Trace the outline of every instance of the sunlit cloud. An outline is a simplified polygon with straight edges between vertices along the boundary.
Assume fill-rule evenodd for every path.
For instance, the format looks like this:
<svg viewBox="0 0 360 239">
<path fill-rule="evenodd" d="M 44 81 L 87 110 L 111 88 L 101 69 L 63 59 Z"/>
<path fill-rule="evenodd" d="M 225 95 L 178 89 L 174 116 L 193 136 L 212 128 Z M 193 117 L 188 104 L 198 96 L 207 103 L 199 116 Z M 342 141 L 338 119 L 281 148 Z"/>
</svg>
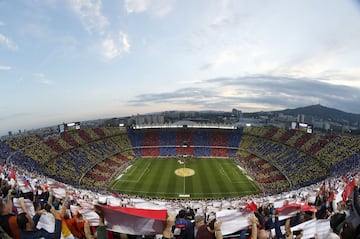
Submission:
<svg viewBox="0 0 360 239">
<path fill-rule="evenodd" d="M 0 65 L 0 71 L 8 71 L 12 69 L 12 67 L 10 66 L 4 66 Z"/>
<path fill-rule="evenodd" d="M 133 106 L 142 105 L 154 105 L 162 103 L 185 106 L 188 105 L 196 105 L 202 109 L 219 109 L 228 110 L 232 108 L 237 108 L 250 111 L 276 109 L 284 109 L 288 107 L 296 107 L 321 103 L 328 106 L 336 108 L 341 108 L 350 112 L 359 112 L 358 105 L 360 98 L 360 88 L 331 84 L 319 81 L 317 79 L 297 78 L 267 75 L 251 75 L 240 77 L 221 77 L 208 80 L 198 84 L 200 87 L 192 88 L 184 88 L 169 92 L 143 94 L 137 95 L 135 99 L 129 101 L 128 103 Z"/>
<path fill-rule="evenodd" d="M 145 12 L 147 10 L 150 3 L 150 0 L 125 0 L 124 2 L 125 8 L 128 13 L 138 13 Z"/>
<path fill-rule="evenodd" d="M 44 85 L 52 85 L 56 82 L 50 80 L 44 79 L 40 79 L 39 82 L 40 83 Z"/>
<path fill-rule="evenodd" d="M 121 32 L 118 37 L 119 38 L 114 38 L 109 36 L 102 41 L 102 48 L 103 54 L 106 59 L 111 60 L 121 55 L 121 54 L 129 52 L 130 48 L 130 45 L 128 37 L 126 34 Z"/>
<path fill-rule="evenodd" d="M 122 47 L 124 52 L 129 52 L 130 48 L 130 43 L 128 37 L 125 33 L 122 32 L 118 35 L 120 35 L 120 41 L 123 47 Z"/>
<path fill-rule="evenodd" d="M 0 46 L 2 45 L 6 47 L 7 49 L 14 50 L 18 50 L 18 47 L 16 43 L 8 37 L 0 33 Z"/>
<path fill-rule="evenodd" d="M 51 80 L 47 79 L 46 75 L 43 73 L 36 72 L 38 73 L 34 73 L 32 74 L 36 81 L 41 84 L 44 85 L 53 85 L 55 82 Z"/>
<path fill-rule="evenodd" d="M 39 78 L 44 78 L 45 76 L 45 74 L 43 73 L 33 73 L 33 76 Z"/>
<path fill-rule="evenodd" d="M 230 20 L 228 16 L 222 15 L 221 16 L 217 16 L 214 20 L 210 25 L 210 27 L 215 27 L 213 28 L 221 27 L 230 23 Z"/>
<path fill-rule="evenodd" d="M 108 21 L 107 17 L 104 16 L 102 12 L 102 1 L 100 0 L 73 0 L 75 1 L 70 1 L 72 8 L 75 13 L 80 19 L 80 20 L 84 27 L 88 32 L 93 33 L 103 34 L 104 32 L 105 27 L 109 25 L 109 21 Z"/>
<path fill-rule="evenodd" d="M 108 59 L 112 59 L 116 57 L 120 54 L 120 51 L 115 42 L 113 38 L 107 37 L 109 38 L 104 39 L 102 42 L 103 53 L 106 58 Z"/>
<path fill-rule="evenodd" d="M 146 12 L 153 16 L 162 17 L 167 15 L 173 10 L 173 6 L 175 2 L 174 0 L 125 0 L 124 5 L 125 10 L 130 14 L 135 13 L 144 13 Z"/>
</svg>

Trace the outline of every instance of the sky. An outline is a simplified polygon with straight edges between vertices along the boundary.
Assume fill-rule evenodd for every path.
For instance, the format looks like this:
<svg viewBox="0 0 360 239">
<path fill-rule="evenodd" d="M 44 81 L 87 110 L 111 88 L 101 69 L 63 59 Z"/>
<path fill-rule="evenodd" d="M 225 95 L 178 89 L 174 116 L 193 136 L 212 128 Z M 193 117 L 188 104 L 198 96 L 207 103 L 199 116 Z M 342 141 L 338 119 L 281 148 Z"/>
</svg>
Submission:
<svg viewBox="0 0 360 239">
<path fill-rule="evenodd" d="M 11 131 L 26 130 L 68 122 L 127 116 L 170 110 L 217 110 L 230 111 L 234 108 L 246 112 L 279 110 L 318 104 L 352 113 L 360 113 L 360 0 L 140 0 L 0 0 L 0 135 L 4 135 Z"/>
</svg>

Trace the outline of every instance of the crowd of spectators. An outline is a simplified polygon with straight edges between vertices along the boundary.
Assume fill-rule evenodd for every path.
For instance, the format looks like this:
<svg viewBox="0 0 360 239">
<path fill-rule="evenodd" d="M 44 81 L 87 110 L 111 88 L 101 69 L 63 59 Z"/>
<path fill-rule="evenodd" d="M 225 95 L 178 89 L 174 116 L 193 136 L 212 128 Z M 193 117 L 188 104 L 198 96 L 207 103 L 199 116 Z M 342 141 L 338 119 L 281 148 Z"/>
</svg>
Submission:
<svg viewBox="0 0 360 239">
<path fill-rule="evenodd" d="M 131 144 L 126 135 L 124 129 L 114 128 L 96 128 L 92 129 L 76 130 L 63 133 L 60 135 L 54 135 L 43 138 L 37 135 L 33 135 L 21 137 L 7 138 L 2 144 L 10 148 L 11 152 L 6 158 L 2 156 L 2 160 L 6 160 L 10 163 L 21 166 L 30 170 L 35 170 L 40 171 L 46 175 L 56 178 L 70 184 L 77 184 L 81 176 L 104 159 L 125 149 L 131 149 Z M 62 172 L 60 176 L 58 172 Z"/>
<path fill-rule="evenodd" d="M 263 159 L 260 158 L 253 154 L 244 151 L 240 151 L 234 161 L 239 165 L 245 169 L 245 171 L 252 175 L 261 188 L 263 192 L 274 193 L 278 193 L 284 191 L 290 190 L 290 185 L 288 181 L 284 175 L 272 165 Z"/>
<path fill-rule="evenodd" d="M 8 145 L 1 141 L 0 142 L 0 163 L 5 163 L 9 156 L 14 153 L 14 149 L 13 151 Z"/>
<path fill-rule="evenodd" d="M 320 161 L 314 160 L 311 156 L 304 153 L 288 146 L 271 141 L 264 138 L 261 138 L 250 135 L 244 135 L 240 144 L 240 150 L 245 150 L 250 152 L 265 159 L 272 164 L 284 174 L 288 177 L 291 182 L 293 186 L 301 186 L 315 182 L 315 180 L 319 181 L 325 177 L 329 173 Z"/>
<path fill-rule="evenodd" d="M 329 166 L 333 166 L 342 161 L 354 155 L 359 154 L 360 154 L 360 137 L 354 137 L 343 135 L 336 137 L 336 140 L 331 140 L 325 147 L 321 147 L 321 148 L 316 154 L 317 157 L 323 159 Z"/>
<path fill-rule="evenodd" d="M 145 130 L 129 130 L 128 133 L 135 153 L 138 157 L 157 156 L 164 157 L 168 156 L 189 155 L 197 157 L 231 157 L 235 156 L 242 134 L 242 129 L 228 130 L 227 131 L 214 129 L 192 130 L 189 129 L 185 130 L 174 129 L 160 130 L 149 129 Z"/>
<path fill-rule="evenodd" d="M 312 156 L 322 162 L 328 167 L 333 169 L 337 168 L 341 168 L 341 165 L 335 166 L 340 163 L 341 164 L 348 159 L 357 158 L 360 153 L 359 144 L 360 146 L 360 138 L 346 135 L 339 135 L 319 133 L 315 133 L 309 134 L 305 132 L 301 131 L 279 129 L 274 127 L 245 127 L 244 132 L 248 135 L 253 135 L 257 138 L 268 139 L 266 140 L 276 142 L 277 146 L 281 147 L 279 143 L 285 145 Z"/>
<path fill-rule="evenodd" d="M 14 173 L 13 168 L 5 164 L 1 167 L 0 233 L 2 238 L 97 238 L 170 238 L 177 238 L 176 224 L 183 220 L 187 221 L 188 234 L 183 234 L 181 238 L 202 238 L 203 233 L 211 235 L 211 238 L 234 238 L 238 239 L 253 238 L 302 238 L 307 239 L 312 238 L 325 239 L 329 238 L 356 239 L 360 237 L 360 207 L 358 203 L 359 191 L 359 175 L 355 172 L 339 177 L 334 177 L 310 186 L 270 196 L 249 196 L 238 198 L 215 200 L 210 201 L 206 200 L 189 201 L 185 200 L 168 200 L 133 197 L 129 195 L 110 195 L 84 190 L 57 182 L 52 179 L 19 169 Z M 105 228 L 110 215 L 102 210 L 101 205 L 117 206 L 128 208 L 140 208 L 145 202 L 155 208 L 161 206 L 167 210 L 168 220 L 164 221 L 163 232 L 145 235 L 139 234 L 129 234 L 115 230 L 110 231 Z M 353 191 L 344 198 L 342 190 L 347 191 L 347 187 L 352 184 Z M 27 191 L 23 188 L 30 187 L 20 182 L 27 181 L 32 187 Z M 231 212 L 236 216 L 229 220 L 226 215 Z M 230 228 L 234 227 L 241 229 L 235 230 Z M 344 182 L 345 179 L 352 182 Z"/>
<path fill-rule="evenodd" d="M 132 160 L 130 156 L 125 156 L 120 153 L 105 159 L 99 163 L 88 172 L 84 176 L 79 184 L 81 186 L 89 189 L 96 190 L 107 188 L 110 184 L 113 178 L 117 174 L 122 171 L 131 164 Z"/>
</svg>

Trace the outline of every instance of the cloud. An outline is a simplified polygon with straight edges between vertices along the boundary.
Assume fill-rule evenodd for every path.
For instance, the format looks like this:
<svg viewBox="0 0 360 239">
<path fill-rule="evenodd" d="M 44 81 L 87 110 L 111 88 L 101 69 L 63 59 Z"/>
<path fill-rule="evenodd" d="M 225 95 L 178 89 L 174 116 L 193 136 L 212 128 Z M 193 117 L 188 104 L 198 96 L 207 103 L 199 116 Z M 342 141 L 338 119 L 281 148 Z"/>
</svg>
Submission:
<svg viewBox="0 0 360 239">
<path fill-rule="evenodd" d="M 127 35 L 125 33 L 121 32 L 120 32 L 119 36 L 121 44 L 124 47 L 122 47 L 124 52 L 129 52 L 130 46 L 129 40 Z"/>
<path fill-rule="evenodd" d="M 105 27 L 109 25 L 109 21 L 108 20 L 102 13 L 102 1 L 100 0 L 73 0 L 75 1 L 70 1 L 71 5 L 72 8 L 76 15 L 79 17 L 82 24 L 87 31 L 91 33 L 97 33 L 101 35 L 105 33 L 104 32 Z"/>
<path fill-rule="evenodd" d="M 57 6 L 58 2 L 58 0 L 35 0 L 36 4 L 43 4 L 50 7 L 55 8 Z"/>
<path fill-rule="evenodd" d="M 45 79 L 41 79 L 40 81 L 39 79 L 39 83 L 46 85 L 52 85 L 55 83 L 53 81 Z"/>
<path fill-rule="evenodd" d="M 213 67 L 215 65 L 212 63 L 208 63 L 206 64 L 202 64 L 204 65 L 200 66 L 200 70 L 207 70 Z"/>
<path fill-rule="evenodd" d="M 163 17 L 167 15 L 172 11 L 175 0 L 125 0 L 124 2 L 124 6 L 126 11 L 131 14 L 134 13 L 143 13 L 147 12 L 151 15 L 159 17 Z"/>
<path fill-rule="evenodd" d="M 11 39 L 4 35 L 0 33 L 0 45 L 2 45 L 11 50 L 18 50 L 18 47 Z"/>
<path fill-rule="evenodd" d="M 221 15 L 222 16 L 217 16 L 210 25 L 210 27 L 215 28 L 219 28 L 230 24 L 231 23 L 231 19 L 227 16 Z"/>
<path fill-rule="evenodd" d="M 121 55 L 121 54 L 129 52 L 130 48 L 130 45 L 128 37 L 125 33 L 120 32 L 118 37 L 114 38 L 109 36 L 102 41 L 102 45 L 103 55 L 104 55 L 106 59 L 111 60 Z"/>
<path fill-rule="evenodd" d="M 44 78 L 45 76 L 45 74 L 43 73 L 33 73 L 33 76 L 37 78 Z"/>
<path fill-rule="evenodd" d="M 185 88 L 170 92 L 137 95 L 135 99 L 128 102 L 132 106 L 164 104 L 170 105 L 191 106 L 195 105 L 202 109 L 225 110 L 233 108 L 237 108 L 246 112 L 253 111 L 293 108 L 306 105 L 321 104 L 349 112 L 360 113 L 358 103 L 360 100 L 360 88 L 331 84 L 313 79 L 266 75 L 251 75 L 239 77 L 226 77 L 210 79 L 198 84 L 198 87 Z"/>
<path fill-rule="evenodd" d="M 112 59 L 118 56 L 119 54 L 119 50 L 113 38 L 107 37 L 109 38 L 104 39 L 102 42 L 103 53 L 106 58 L 108 59 Z"/>
<path fill-rule="evenodd" d="M 100 44 L 98 49 L 100 49 L 101 53 L 107 60 L 111 60 L 123 54 L 130 51 L 130 44 L 129 40 L 128 35 L 122 32 L 118 33 L 117 36 L 109 29 L 110 23 L 107 17 L 103 14 L 102 9 L 102 0 L 77 0 L 73 2 L 71 0 L 73 10 L 80 19 L 82 24 L 86 30 L 90 33 L 94 33 L 100 35 Z"/>
<path fill-rule="evenodd" d="M 0 64 L 0 71 L 7 71 L 12 69 L 12 67 L 10 66 L 1 66 Z"/>
<path fill-rule="evenodd" d="M 38 83 L 45 85 L 51 85 L 55 83 L 56 82 L 46 79 L 46 75 L 43 73 L 33 73 L 33 77 L 35 78 Z"/>
<path fill-rule="evenodd" d="M 189 87 L 187 88 L 183 88 L 172 92 L 147 94 L 142 94 L 137 96 L 135 100 L 130 100 L 128 103 L 133 106 L 140 106 L 158 104 L 163 104 L 186 105 L 199 106 L 201 107 L 208 102 L 210 102 L 211 98 L 216 97 L 216 92 L 210 89 L 199 88 L 193 87 Z"/>
<path fill-rule="evenodd" d="M 148 8 L 148 4 L 149 6 L 150 2 L 149 0 L 125 0 L 124 2 L 125 6 L 125 10 L 129 13 L 136 13 L 145 12 Z"/>
</svg>

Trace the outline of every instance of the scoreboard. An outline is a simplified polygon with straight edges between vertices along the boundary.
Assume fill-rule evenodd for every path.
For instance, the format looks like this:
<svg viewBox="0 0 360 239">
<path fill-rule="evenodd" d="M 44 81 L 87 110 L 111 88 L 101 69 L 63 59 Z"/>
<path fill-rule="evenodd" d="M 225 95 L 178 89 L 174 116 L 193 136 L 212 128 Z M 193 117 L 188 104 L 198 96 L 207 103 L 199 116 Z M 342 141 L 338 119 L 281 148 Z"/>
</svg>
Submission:
<svg viewBox="0 0 360 239">
<path fill-rule="evenodd" d="M 301 131 L 312 134 L 313 132 L 313 125 L 311 124 L 296 122 L 291 122 L 291 128 L 292 130 Z"/>
<path fill-rule="evenodd" d="M 70 123 L 65 123 L 58 125 L 59 133 L 62 133 L 71 131 L 76 130 L 80 130 L 81 126 L 80 127 L 80 122 L 72 122 Z"/>
</svg>

